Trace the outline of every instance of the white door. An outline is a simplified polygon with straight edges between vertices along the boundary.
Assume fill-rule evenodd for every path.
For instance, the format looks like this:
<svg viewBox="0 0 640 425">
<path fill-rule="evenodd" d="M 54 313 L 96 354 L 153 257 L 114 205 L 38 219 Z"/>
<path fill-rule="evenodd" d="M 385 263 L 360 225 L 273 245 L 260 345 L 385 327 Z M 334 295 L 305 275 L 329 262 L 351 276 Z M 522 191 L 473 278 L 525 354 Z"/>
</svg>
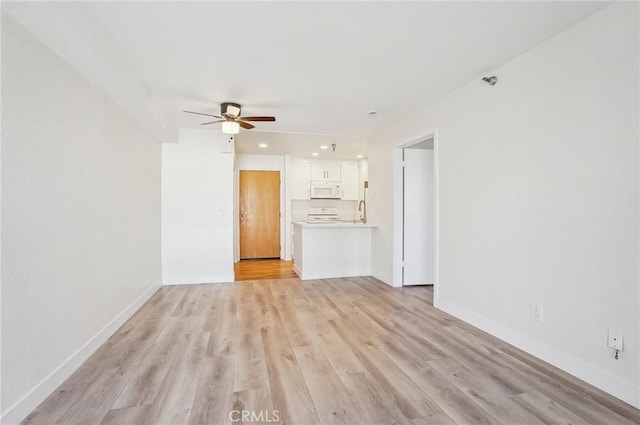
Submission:
<svg viewBox="0 0 640 425">
<path fill-rule="evenodd" d="M 404 218 L 403 231 L 403 265 L 403 286 L 414 285 L 434 284 L 434 157 L 432 149 L 422 149 L 404 148 L 404 167 L 403 214 Z"/>
</svg>

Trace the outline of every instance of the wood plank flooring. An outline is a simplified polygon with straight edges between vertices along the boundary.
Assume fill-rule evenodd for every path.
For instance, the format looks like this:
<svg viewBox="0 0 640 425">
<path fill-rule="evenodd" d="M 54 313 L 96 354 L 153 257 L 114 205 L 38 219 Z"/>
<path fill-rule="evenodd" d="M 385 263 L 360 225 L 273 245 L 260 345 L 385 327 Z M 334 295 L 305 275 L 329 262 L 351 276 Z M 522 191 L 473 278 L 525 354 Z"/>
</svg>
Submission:
<svg viewBox="0 0 640 425">
<path fill-rule="evenodd" d="M 117 332 L 91 358 L 24 420 L 23 424 L 159 424 L 229 424 L 233 423 L 286 424 L 505 424 L 578 424 L 627 425 L 640 423 L 640 411 L 432 307 L 431 287 L 391 288 L 369 277 L 304 281 L 297 279 L 252 280 L 226 284 L 163 287 Z"/>
<path fill-rule="evenodd" d="M 235 263 L 234 268 L 236 281 L 267 279 L 277 279 L 296 278 L 297 276 L 293 270 L 293 261 L 282 260 L 278 259 L 259 259 L 257 260 L 242 260 Z"/>
</svg>

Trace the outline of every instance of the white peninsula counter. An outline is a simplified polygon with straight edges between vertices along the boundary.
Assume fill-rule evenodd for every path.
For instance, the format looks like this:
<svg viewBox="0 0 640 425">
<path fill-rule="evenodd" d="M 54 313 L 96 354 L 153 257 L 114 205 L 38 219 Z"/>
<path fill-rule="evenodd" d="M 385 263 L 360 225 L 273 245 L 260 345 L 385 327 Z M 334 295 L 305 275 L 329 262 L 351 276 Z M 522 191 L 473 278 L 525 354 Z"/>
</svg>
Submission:
<svg viewBox="0 0 640 425">
<path fill-rule="evenodd" d="M 348 222 L 328 223 L 293 222 L 293 238 L 294 248 L 293 255 L 295 272 L 302 280 L 358 276 L 366 276 L 371 274 L 371 232 L 375 225 Z"/>
</svg>

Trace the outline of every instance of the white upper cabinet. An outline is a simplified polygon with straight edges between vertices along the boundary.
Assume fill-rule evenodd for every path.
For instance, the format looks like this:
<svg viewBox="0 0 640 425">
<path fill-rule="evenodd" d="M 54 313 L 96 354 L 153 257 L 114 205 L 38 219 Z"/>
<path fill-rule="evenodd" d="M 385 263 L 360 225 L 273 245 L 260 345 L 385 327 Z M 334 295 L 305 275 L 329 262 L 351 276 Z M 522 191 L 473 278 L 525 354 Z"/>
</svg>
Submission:
<svg viewBox="0 0 640 425">
<path fill-rule="evenodd" d="M 365 181 L 368 181 L 368 161 L 365 159 L 361 159 L 358 164 L 358 200 L 365 200 L 365 191 L 364 187 Z"/>
<path fill-rule="evenodd" d="M 310 160 L 292 159 L 291 164 L 291 200 L 310 200 Z"/>
<path fill-rule="evenodd" d="M 366 178 L 366 161 L 344 160 L 321 160 L 297 158 L 291 158 L 290 182 L 291 200 L 309 200 L 311 182 L 327 182 L 327 184 L 335 184 L 340 186 L 340 195 L 342 200 L 348 200 L 355 201 L 363 199 L 363 183 Z"/>
<path fill-rule="evenodd" d="M 324 181 L 341 182 L 341 162 L 334 160 L 313 160 L 311 163 L 311 181 Z"/>
<path fill-rule="evenodd" d="M 341 178 L 342 200 L 359 200 L 359 169 L 357 161 L 341 161 Z"/>
</svg>

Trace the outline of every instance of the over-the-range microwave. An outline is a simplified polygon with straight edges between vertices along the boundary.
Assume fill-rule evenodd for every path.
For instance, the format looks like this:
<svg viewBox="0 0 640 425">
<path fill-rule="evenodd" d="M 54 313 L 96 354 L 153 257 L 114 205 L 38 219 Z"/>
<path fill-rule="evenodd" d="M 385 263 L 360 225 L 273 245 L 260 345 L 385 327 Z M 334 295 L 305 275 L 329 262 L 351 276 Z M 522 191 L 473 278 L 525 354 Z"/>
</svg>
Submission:
<svg viewBox="0 0 640 425">
<path fill-rule="evenodd" d="M 310 199 L 341 199 L 342 193 L 339 183 L 333 182 L 312 181 L 310 189 Z"/>
</svg>

